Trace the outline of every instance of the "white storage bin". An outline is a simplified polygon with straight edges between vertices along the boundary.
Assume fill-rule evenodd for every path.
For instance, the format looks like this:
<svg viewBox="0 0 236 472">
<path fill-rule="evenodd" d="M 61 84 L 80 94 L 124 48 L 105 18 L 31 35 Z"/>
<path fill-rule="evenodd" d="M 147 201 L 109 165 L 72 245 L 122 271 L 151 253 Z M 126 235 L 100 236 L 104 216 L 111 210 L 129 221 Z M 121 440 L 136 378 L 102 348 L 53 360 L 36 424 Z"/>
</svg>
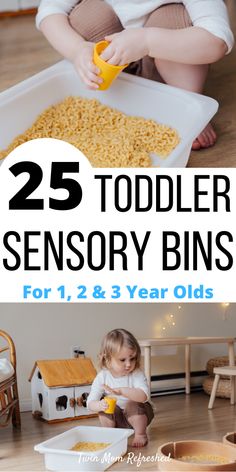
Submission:
<svg viewBox="0 0 236 472">
<path fill-rule="evenodd" d="M 104 104 L 115 108 L 129 115 L 141 116 L 148 119 L 152 119 L 175 128 L 180 134 L 181 142 L 166 160 L 153 156 L 153 164 L 163 167 L 182 167 L 187 165 L 192 142 L 216 112 L 218 108 L 218 104 L 214 99 L 182 90 L 125 73 L 121 73 L 110 89 L 104 92 L 88 90 L 79 79 L 72 65 L 66 61 L 62 61 L 55 65 L 5 91 L 0 94 L 0 127 L 1 131 L 0 142 L 0 149 L 6 148 L 15 137 L 31 126 L 39 114 L 51 105 L 55 104 L 70 95 L 79 95 L 89 98 L 96 98 Z"/>
<path fill-rule="evenodd" d="M 113 464 L 117 460 L 121 460 L 122 456 L 127 452 L 128 437 L 134 433 L 132 429 L 111 428 L 79 426 L 65 432 L 46 441 L 35 446 L 35 450 L 45 455 L 45 466 L 48 470 L 57 471 L 104 471 Z M 98 442 L 110 443 L 110 445 L 104 449 L 93 452 L 78 452 L 69 450 L 79 441 Z"/>
</svg>

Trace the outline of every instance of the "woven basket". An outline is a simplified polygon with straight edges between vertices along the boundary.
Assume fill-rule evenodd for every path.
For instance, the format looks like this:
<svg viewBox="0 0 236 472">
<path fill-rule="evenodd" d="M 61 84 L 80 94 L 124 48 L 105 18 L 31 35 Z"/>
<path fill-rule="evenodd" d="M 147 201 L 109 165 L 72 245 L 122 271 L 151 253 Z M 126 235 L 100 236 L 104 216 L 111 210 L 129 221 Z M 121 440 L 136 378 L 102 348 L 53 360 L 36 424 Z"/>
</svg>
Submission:
<svg viewBox="0 0 236 472">
<path fill-rule="evenodd" d="M 229 360 L 228 356 L 223 356 L 221 357 L 216 357 L 208 360 L 207 364 L 206 365 L 206 370 L 209 375 L 212 376 L 214 375 L 213 369 L 215 368 L 213 367 L 219 367 L 228 366 L 229 364 Z M 230 378 L 227 376 L 221 376 L 221 378 Z M 236 356 L 235 358 L 235 366 L 236 364 Z"/>
<path fill-rule="evenodd" d="M 226 379 L 221 377 L 219 381 L 216 393 L 216 397 L 225 398 L 230 398 L 231 392 L 230 379 Z M 209 376 L 204 379 L 203 384 L 203 389 L 206 394 L 210 395 L 211 393 L 214 380 L 214 376 L 212 377 Z"/>
</svg>

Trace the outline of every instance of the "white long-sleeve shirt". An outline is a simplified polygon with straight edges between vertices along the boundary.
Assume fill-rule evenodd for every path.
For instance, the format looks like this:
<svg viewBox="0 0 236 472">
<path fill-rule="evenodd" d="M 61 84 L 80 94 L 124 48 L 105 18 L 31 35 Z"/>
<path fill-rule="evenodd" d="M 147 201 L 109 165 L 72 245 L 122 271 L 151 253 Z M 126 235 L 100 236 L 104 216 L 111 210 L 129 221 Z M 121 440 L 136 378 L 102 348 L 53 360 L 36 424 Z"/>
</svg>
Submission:
<svg viewBox="0 0 236 472">
<path fill-rule="evenodd" d="M 192 22 L 193 26 L 197 26 L 205 29 L 214 35 L 224 40 L 228 48 L 227 54 L 231 51 L 234 43 L 234 37 L 230 28 L 227 10 L 223 0 L 135 0 L 105 0 L 113 9 L 119 18 L 124 28 L 137 27 L 142 27 L 146 21 L 149 14 L 159 7 L 166 4 L 173 3 L 182 3 L 186 7 Z M 78 0 L 41 0 L 36 19 L 36 24 L 38 28 L 42 20 L 46 17 L 53 14 L 61 14 L 68 15 L 73 8 L 78 2 Z"/>
<path fill-rule="evenodd" d="M 90 393 L 87 399 L 87 404 L 88 408 L 91 401 L 99 401 L 104 394 L 111 395 L 105 391 L 103 385 L 107 385 L 112 388 L 117 389 L 123 387 L 142 389 L 147 396 L 147 402 L 149 399 L 149 392 L 147 380 L 143 372 L 139 369 L 137 369 L 130 373 L 130 374 L 119 377 L 114 377 L 109 370 L 103 368 L 98 374 L 94 380 L 91 389 Z M 111 396 L 117 399 L 117 404 L 120 408 L 124 409 L 126 404 L 129 400 L 121 395 L 117 396 L 113 394 Z"/>
</svg>

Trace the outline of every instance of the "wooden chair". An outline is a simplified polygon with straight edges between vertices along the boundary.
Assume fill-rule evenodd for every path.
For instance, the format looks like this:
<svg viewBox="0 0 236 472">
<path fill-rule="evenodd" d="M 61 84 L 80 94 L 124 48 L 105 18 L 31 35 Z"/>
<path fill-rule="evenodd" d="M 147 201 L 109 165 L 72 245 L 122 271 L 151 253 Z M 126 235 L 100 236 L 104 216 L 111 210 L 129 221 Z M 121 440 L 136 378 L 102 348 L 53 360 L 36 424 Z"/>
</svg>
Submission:
<svg viewBox="0 0 236 472">
<path fill-rule="evenodd" d="M 0 383 L 0 427 L 3 427 L 9 424 L 10 420 L 12 420 L 12 425 L 17 428 L 21 428 L 21 422 L 19 404 L 18 390 L 17 386 L 16 367 L 16 355 L 15 346 L 10 336 L 4 331 L 0 330 L 0 354 L 9 351 L 8 354 L 9 359 L 14 369 L 14 374 L 9 378 L 1 382 Z"/>
<path fill-rule="evenodd" d="M 220 378 L 220 376 L 230 376 L 231 378 L 231 391 L 230 402 L 233 406 L 235 403 L 235 384 L 236 370 L 236 366 L 224 366 L 220 367 L 216 367 L 212 370 L 215 375 L 214 382 L 212 388 L 212 390 L 208 406 L 208 409 L 212 409 L 215 399 L 218 385 Z"/>
</svg>

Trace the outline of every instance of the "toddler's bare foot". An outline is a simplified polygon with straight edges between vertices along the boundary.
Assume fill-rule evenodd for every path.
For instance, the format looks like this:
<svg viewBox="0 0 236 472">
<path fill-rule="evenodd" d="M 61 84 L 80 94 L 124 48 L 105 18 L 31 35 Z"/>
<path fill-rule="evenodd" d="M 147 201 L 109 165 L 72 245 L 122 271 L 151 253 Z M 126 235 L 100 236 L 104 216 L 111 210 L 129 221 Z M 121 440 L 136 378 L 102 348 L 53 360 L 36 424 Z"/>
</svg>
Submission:
<svg viewBox="0 0 236 472">
<path fill-rule="evenodd" d="M 135 434 L 135 436 L 133 440 L 132 445 L 134 447 L 143 447 L 148 444 L 148 439 L 146 434 Z"/>
<path fill-rule="evenodd" d="M 217 137 L 215 132 L 211 124 L 209 123 L 205 128 L 194 141 L 192 145 L 192 150 L 198 150 L 202 148 L 207 148 L 212 146 L 215 144 Z"/>
</svg>

